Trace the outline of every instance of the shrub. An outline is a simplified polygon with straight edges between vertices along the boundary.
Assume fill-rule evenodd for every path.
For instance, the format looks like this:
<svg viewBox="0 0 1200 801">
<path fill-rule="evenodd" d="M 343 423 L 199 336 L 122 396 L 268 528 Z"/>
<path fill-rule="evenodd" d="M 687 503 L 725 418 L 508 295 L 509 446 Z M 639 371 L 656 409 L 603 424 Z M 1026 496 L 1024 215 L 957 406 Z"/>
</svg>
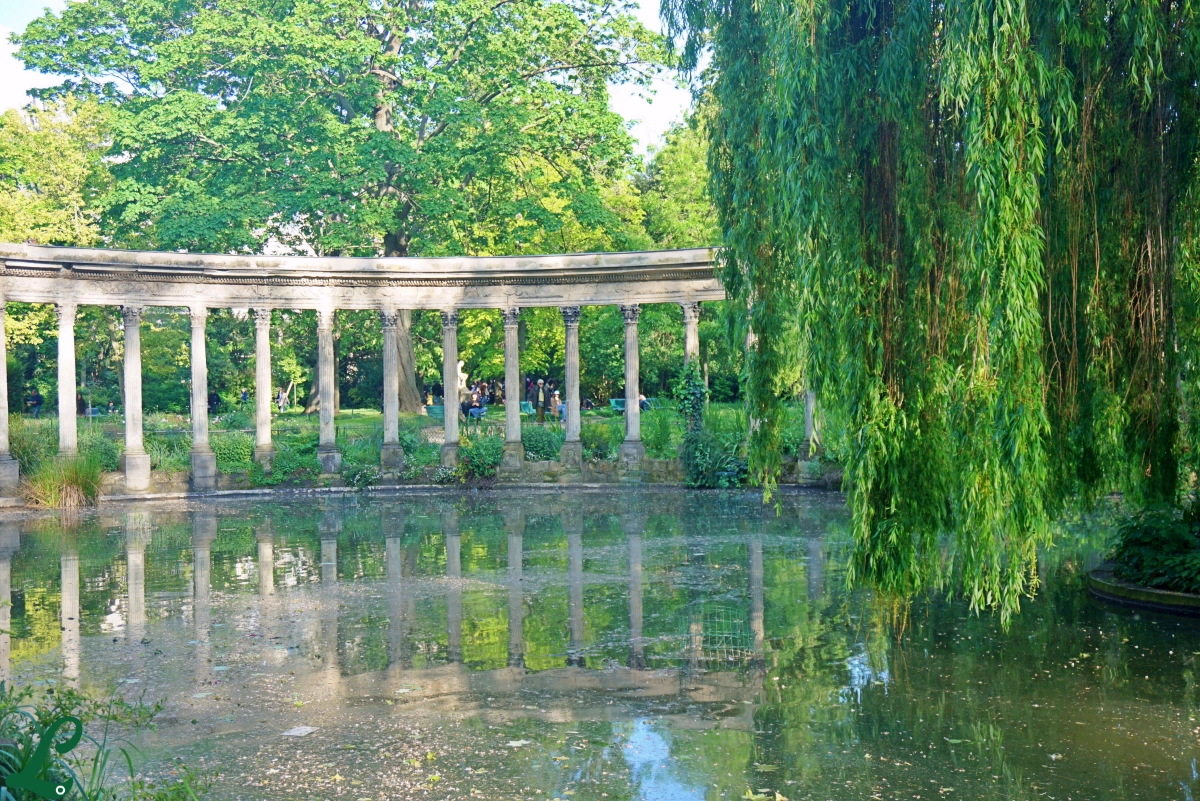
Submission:
<svg viewBox="0 0 1200 801">
<path fill-rule="evenodd" d="M 242 430 L 255 428 L 256 422 L 251 416 L 249 412 L 238 410 L 227 413 L 227 414 L 213 418 L 213 428 L 218 429 L 231 431 L 238 430 Z"/>
<path fill-rule="evenodd" d="M 1151 507 L 1131 516 L 1119 526 L 1116 545 L 1111 555 L 1114 566 L 1114 575 L 1118 578 L 1141 586 L 1181 592 L 1200 593 L 1200 524 L 1183 516 L 1179 511 L 1165 507 Z"/>
<path fill-rule="evenodd" d="M 460 472 L 463 478 L 471 478 L 484 479 L 494 477 L 498 471 L 503 455 L 503 439 L 497 436 L 486 436 L 471 440 L 464 440 L 465 444 L 459 448 Z"/>
<path fill-rule="evenodd" d="M 581 441 L 584 452 L 584 458 L 590 460 L 602 460 L 615 458 L 623 437 L 623 430 L 619 420 L 614 422 L 585 424 L 581 428 Z"/>
<path fill-rule="evenodd" d="M 522 435 L 522 441 L 527 459 L 533 461 L 558 460 L 562 445 L 565 440 L 565 433 L 542 426 L 523 426 Z"/>
<path fill-rule="evenodd" d="M 252 462 L 253 455 L 254 441 L 250 436 L 242 433 L 229 433 L 212 437 L 211 443 L 216 459 L 218 469 L 223 472 L 237 472 L 248 470 Z"/>
<path fill-rule="evenodd" d="M 378 482 L 382 475 L 380 465 L 345 464 L 341 472 L 344 481 L 348 487 L 357 490 L 362 490 Z"/>
<path fill-rule="evenodd" d="M 381 441 L 381 436 L 377 438 L 358 438 L 350 439 L 340 445 L 339 449 L 342 455 L 344 464 L 358 466 L 379 466 L 380 461 Z"/>
<path fill-rule="evenodd" d="M 439 467 L 432 477 L 432 481 L 436 484 L 443 485 L 453 483 L 460 480 L 460 474 L 458 470 L 446 467 Z"/>
<path fill-rule="evenodd" d="M 161 435 L 153 434 L 147 436 L 145 442 L 145 449 L 151 459 L 152 469 L 168 471 L 187 471 L 190 467 L 191 436 L 165 437 Z"/>
<path fill-rule="evenodd" d="M 99 499 L 102 475 L 100 463 L 93 457 L 79 455 L 72 458 L 45 460 L 25 484 L 25 496 L 32 505 L 55 508 L 77 508 L 96 504 Z"/>
<path fill-rule="evenodd" d="M 658 410 L 643 413 L 642 422 L 642 439 L 648 454 L 654 458 L 673 458 L 677 454 L 672 442 L 676 426 L 676 416 L 674 412 L 669 410 Z"/>
<path fill-rule="evenodd" d="M 109 438 L 98 428 L 89 427 L 81 434 L 79 442 L 79 451 L 82 456 L 93 458 L 98 462 L 102 471 L 110 472 L 117 471 L 119 464 L 120 450 L 116 442 Z"/>
<path fill-rule="evenodd" d="M 729 488 L 738 486 L 748 473 L 748 465 L 739 455 L 740 443 L 731 443 L 703 429 L 692 429 L 685 438 L 680 452 L 685 474 L 685 482 L 690 486 L 704 488 Z"/>
<path fill-rule="evenodd" d="M 56 455 L 58 447 L 58 427 L 56 421 L 33 420 L 19 416 L 12 416 L 10 420 L 10 453 L 18 461 L 22 475 L 30 476 L 34 474 L 43 462 Z"/>
<path fill-rule="evenodd" d="M 271 461 L 271 470 L 268 474 L 261 464 L 254 463 L 249 469 L 249 480 L 255 486 L 275 486 L 288 481 L 300 481 L 320 476 L 321 466 L 313 451 L 300 451 L 293 444 L 285 442 L 278 444 L 276 452 Z"/>
<path fill-rule="evenodd" d="M 686 364 L 672 386 L 672 393 L 679 405 L 679 410 L 685 419 L 688 430 L 695 428 L 702 420 L 705 407 L 708 400 L 708 390 L 703 380 L 697 360 L 692 360 Z"/>
</svg>

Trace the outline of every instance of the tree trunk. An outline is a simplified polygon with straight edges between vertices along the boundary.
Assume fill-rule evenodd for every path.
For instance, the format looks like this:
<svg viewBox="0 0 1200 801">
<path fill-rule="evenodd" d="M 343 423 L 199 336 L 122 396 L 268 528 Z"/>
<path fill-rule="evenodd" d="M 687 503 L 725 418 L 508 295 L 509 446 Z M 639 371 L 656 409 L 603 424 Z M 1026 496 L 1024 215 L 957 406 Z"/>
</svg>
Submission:
<svg viewBox="0 0 1200 801">
<path fill-rule="evenodd" d="M 414 346 L 411 334 L 412 314 L 411 310 L 401 310 L 398 315 L 397 334 L 399 392 L 398 390 L 399 410 L 403 413 L 420 413 L 424 402 L 416 382 Z"/>
</svg>

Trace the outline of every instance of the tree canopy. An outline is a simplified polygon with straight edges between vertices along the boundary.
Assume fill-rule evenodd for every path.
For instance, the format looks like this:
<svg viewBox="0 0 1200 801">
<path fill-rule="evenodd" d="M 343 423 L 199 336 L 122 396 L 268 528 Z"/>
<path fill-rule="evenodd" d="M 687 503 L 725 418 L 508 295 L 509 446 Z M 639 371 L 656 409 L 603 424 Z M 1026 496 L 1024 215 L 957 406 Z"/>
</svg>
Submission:
<svg viewBox="0 0 1200 801">
<path fill-rule="evenodd" d="M 777 470 L 780 382 L 800 361 L 841 441 L 857 546 L 851 577 L 900 596 L 956 575 L 975 608 L 997 608 L 1006 620 L 1037 583 L 1035 550 L 1064 501 L 1119 489 L 1135 498 L 1175 500 L 1195 472 L 1197 368 L 1197 134 L 1200 67 L 1200 7 L 1190 0 L 1161 3 L 956 0 L 934 5 L 906 0 L 763 1 L 667 0 L 663 13 L 690 66 L 711 51 L 708 79 L 716 106 L 708 164 L 725 243 L 723 274 L 731 303 L 756 338 L 748 351 L 747 392 L 753 418 L 752 469 L 769 490 Z M 956 541 L 949 565 L 942 557 L 942 534 Z"/>
</svg>

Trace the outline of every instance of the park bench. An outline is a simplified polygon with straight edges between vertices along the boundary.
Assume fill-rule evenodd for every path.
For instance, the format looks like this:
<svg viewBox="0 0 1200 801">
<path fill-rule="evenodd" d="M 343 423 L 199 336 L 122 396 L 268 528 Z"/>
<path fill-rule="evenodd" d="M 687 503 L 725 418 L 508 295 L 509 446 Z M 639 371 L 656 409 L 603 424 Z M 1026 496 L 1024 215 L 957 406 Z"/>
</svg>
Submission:
<svg viewBox="0 0 1200 801">
<path fill-rule="evenodd" d="M 520 401 L 520 413 L 523 414 L 531 415 L 531 416 L 535 414 L 535 409 L 531 401 Z"/>
<path fill-rule="evenodd" d="M 428 405 L 426 408 L 426 412 L 429 417 L 439 420 L 444 420 L 444 405 Z"/>
<path fill-rule="evenodd" d="M 626 402 L 624 398 L 611 398 L 609 401 L 612 410 L 624 415 Z M 646 402 L 651 410 L 658 410 L 661 406 L 656 398 L 647 398 Z"/>
</svg>

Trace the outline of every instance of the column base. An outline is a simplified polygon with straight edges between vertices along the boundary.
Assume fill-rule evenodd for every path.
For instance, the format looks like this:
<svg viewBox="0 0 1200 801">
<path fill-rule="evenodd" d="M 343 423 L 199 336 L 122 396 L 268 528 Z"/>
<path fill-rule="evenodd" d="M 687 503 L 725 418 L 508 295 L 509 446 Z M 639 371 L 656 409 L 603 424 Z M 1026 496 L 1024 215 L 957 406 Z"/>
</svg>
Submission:
<svg viewBox="0 0 1200 801">
<path fill-rule="evenodd" d="M 583 449 L 581 441 L 565 441 L 560 450 L 560 462 L 566 467 L 573 469 L 582 469 L 583 457 Z"/>
<path fill-rule="evenodd" d="M 9 454 L 4 454 L 0 459 L 0 489 L 4 489 L 18 487 L 20 483 L 19 463 Z"/>
<path fill-rule="evenodd" d="M 191 455 L 191 480 L 193 489 L 200 490 L 211 490 L 216 488 L 218 472 L 214 453 L 210 450 L 202 452 L 193 451 Z"/>
<path fill-rule="evenodd" d="M 505 442 L 503 449 L 503 453 L 501 465 L 501 471 L 505 473 L 518 473 L 522 470 L 524 459 L 524 448 L 522 442 Z"/>
<path fill-rule="evenodd" d="M 573 667 L 582 668 L 586 667 L 586 659 L 582 654 L 576 653 L 568 653 L 566 663 L 568 667 Z"/>
<path fill-rule="evenodd" d="M 269 472 L 271 463 L 275 454 L 275 449 L 272 443 L 271 445 L 261 446 L 256 445 L 254 450 L 253 457 L 254 462 L 263 465 L 265 470 Z"/>
<path fill-rule="evenodd" d="M 317 457 L 321 465 L 323 474 L 337 474 L 340 470 L 342 462 L 342 456 L 335 446 L 326 450 L 319 447 Z"/>
<path fill-rule="evenodd" d="M 621 465 L 627 469 L 640 469 L 645 458 L 645 448 L 643 444 L 640 440 L 626 440 L 621 445 L 619 451 L 619 457 Z"/>
<path fill-rule="evenodd" d="M 384 443 L 381 448 L 381 467 L 386 471 L 391 471 L 398 472 L 403 470 L 405 466 L 405 454 L 402 446 L 398 443 Z"/>
<path fill-rule="evenodd" d="M 630 654 L 629 663 L 629 667 L 634 670 L 647 670 L 647 662 L 643 652 L 634 652 Z"/>
<path fill-rule="evenodd" d="M 146 491 L 150 487 L 151 461 L 149 455 L 143 452 L 133 454 L 126 452 L 123 456 L 123 463 L 122 468 L 125 474 L 125 488 L 127 492 L 139 492 Z"/>
<path fill-rule="evenodd" d="M 525 660 L 523 654 L 510 654 L 507 661 L 507 667 L 525 668 Z"/>
<path fill-rule="evenodd" d="M 459 444 L 443 444 L 441 451 L 441 466 L 452 469 L 458 466 L 458 455 Z"/>
</svg>

